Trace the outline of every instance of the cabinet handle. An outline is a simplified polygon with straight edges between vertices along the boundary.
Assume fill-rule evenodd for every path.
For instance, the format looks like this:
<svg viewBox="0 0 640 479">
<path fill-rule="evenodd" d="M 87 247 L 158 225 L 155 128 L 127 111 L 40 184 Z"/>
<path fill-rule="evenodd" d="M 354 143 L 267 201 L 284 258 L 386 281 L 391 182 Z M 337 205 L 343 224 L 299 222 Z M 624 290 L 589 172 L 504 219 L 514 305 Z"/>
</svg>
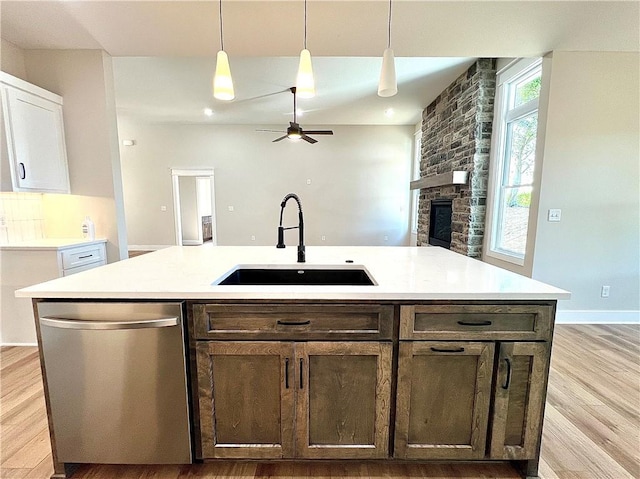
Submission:
<svg viewBox="0 0 640 479">
<path fill-rule="evenodd" d="M 300 361 L 299 372 L 299 385 L 300 389 L 303 389 L 303 360 L 302 358 L 298 361 Z"/>
<path fill-rule="evenodd" d="M 480 321 L 466 321 L 462 320 L 457 322 L 459 325 L 466 326 L 488 326 L 492 325 L 492 321 L 488 320 Z"/>
<path fill-rule="evenodd" d="M 289 358 L 285 358 L 285 388 L 288 389 L 289 389 Z"/>
<path fill-rule="evenodd" d="M 80 259 L 84 259 L 89 258 L 93 256 L 92 254 L 88 254 L 90 255 L 79 256 L 78 258 Z"/>
<path fill-rule="evenodd" d="M 279 325 L 288 326 L 295 326 L 306 325 L 310 324 L 311 320 L 301 321 L 298 322 L 294 321 L 287 321 L 277 320 L 277 324 Z"/>
<path fill-rule="evenodd" d="M 509 358 L 504 358 L 505 361 L 507 366 L 507 370 L 505 383 L 502 386 L 503 389 L 508 389 L 510 385 L 511 379 L 512 370 L 511 361 Z"/>
<path fill-rule="evenodd" d="M 26 169 L 24 163 L 20 162 L 21 163 L 18 163 L 20 170 L 21 170 L 19 174 L 20 179 L 26 179 Z"/>
<path fill-rule="evenodd" d="M 429 348 L 434 352 L 453 353 L 458 353 L 463 352 L 465 351 L 464 347 L 457 348 L 455 349 L 442 349 L 433 347 Z"/>
</svg>

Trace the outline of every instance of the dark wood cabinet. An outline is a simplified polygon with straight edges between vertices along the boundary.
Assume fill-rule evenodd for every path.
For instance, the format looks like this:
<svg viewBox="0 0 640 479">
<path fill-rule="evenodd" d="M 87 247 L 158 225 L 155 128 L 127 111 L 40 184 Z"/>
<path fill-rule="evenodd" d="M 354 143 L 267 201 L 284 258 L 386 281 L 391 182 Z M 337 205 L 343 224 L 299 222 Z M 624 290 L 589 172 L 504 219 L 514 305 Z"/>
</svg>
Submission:
<svg viewBox="0 0 640 479">
<path fill-rule="evenodd" d="M 197 458 L 288 459 L 502 460 L 511 460 L 533 477 L 537 470 L 552 339 L 554 304 L 495 304 L 434 302 L 421 304 L 285 302 L 220 302 L 214 303 L 195 302 L 190 304 L 190 340 L 196 352 L 195 367 L 199 440 L 196 445 Z"/>
<path fill-rule="evenodd" d="M 194 304 L 192 311 L 197 377 L 201 458 L 312 458 L 316 459 L 347 458 L 384 458 L 389 456 L 389 425 L 391 408 L 392 348 L 391 341 L 361 341 L 362 338 L 390 337 L 394 307 L 374 305 L 280 305 Z M 355 340 L 351 341 L 306 341 L 315 337 Z"/>
<path fill-rule="evenodd" d="M 294 448 L 293 424 L 294 410 L 293 366 L 294 350 L 292 343 L 269 342 L 198 342 L 196 349 L 202 454 L 202 458 L 277 458 L 292 457 Z"/>
<path fill-rule="evenodd" d="M 384 458 L 389 456 L 389 424 L 392 370 L 392 343 L 364 342 L 309 342 L 296 344 L 296 359 L 299 370 L 296 393 L 296 453 L 298 457 L 319 459 L 342 458 Z"/>
<path fill-rule="evenodd" d="M 537 455 L 538 445 L 542 424 L 543 409 L 546 393 L 546 380 L 548 373 L 549 349 L 548 343 L 516 343 L 500 343 L 496 382 L 494 386 L 494 409 L 492 419 L 490 458 L 495 459 L 525 460 L 534 459 Z"/>
<path fill-rule="evenodd" d="M 399 351 L 395 449 L 395 457 L 405 459 L 479 459 L 484 457 L 488 426 L 494 353 L 494 343 L 466 342 L 420 342 L 401 342 Z"/>
</svg>

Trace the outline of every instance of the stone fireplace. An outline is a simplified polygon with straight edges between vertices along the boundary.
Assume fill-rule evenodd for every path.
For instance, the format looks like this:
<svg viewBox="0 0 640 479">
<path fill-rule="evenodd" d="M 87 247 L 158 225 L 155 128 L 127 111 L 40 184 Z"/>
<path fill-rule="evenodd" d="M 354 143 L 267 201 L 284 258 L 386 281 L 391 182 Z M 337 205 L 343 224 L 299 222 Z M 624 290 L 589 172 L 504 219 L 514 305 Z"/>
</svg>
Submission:
<svg viewBox="0 0 640 479">
<path fill-rule="evenodd" d="M 418 212 L 418 246 L 428 245 L 430 226 L 432 219 L 432 201 L 451 200 L 451 250 L 473 257 L 481 257 L 484 232 L 490 148 L 496 80 L 496 59 L 479 59 L 470 68 L 448 87 L 423 111 L 422 128 L 422 145 L 420 169 L 421 178 L 411 183 L 413 189 L 420 189 Z"/>
</svg>

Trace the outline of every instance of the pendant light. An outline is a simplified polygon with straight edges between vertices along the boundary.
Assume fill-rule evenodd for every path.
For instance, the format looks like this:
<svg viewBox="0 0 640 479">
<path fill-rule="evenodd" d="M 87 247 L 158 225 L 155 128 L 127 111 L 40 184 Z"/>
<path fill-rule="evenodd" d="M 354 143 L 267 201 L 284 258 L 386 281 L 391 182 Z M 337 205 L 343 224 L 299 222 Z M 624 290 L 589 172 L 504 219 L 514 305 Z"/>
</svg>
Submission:
<svg viewBox="0 0 640 479">
<path fill-rule="evenodd" d="M 231 75 L 228 57 L 224 50 L 223 35 L 222 4 L 222 0 L 219 1 L 220 42 L 220 50 L 217 54 L 215 74 L 213 81 L 213 94 L 216 99 L 227 101 L 233 100 L 235 97 L 233 83 Z"/>
<path fill-rule="evenodd" d="M 378 89 L 378 95 L 381 97 L 390 97 L 397 94 L 397 82 L 395 68 L 394 52 L 390 47 L 391 34 L 392 0 L 389 0 L 388 29 L 388 44 L 383 54 L 383 60 Z"/>
<path fill-rule="evenodd" d="M 311 55 L 307 47 L 307 1 L 304 0 L 304 47 L 300 54 L 299 67 L 296 82 L 297 95 L 302 98 L 311 98 L 315 96 L 315 85 L 311 59 Z"/>
</svg>

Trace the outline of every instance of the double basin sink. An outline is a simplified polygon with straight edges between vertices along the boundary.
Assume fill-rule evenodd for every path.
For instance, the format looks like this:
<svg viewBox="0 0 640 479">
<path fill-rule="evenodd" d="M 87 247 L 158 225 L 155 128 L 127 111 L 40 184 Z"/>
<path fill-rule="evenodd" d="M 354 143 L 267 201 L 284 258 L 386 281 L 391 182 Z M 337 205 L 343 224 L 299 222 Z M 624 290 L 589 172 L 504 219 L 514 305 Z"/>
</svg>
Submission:
<svg viewBox="0 0 640 479">
<path fill-rule="evenodd" d="M 322 286 L 372 286 L 377 284 L 364 267 L 359 265 L 318 267 L 319 266 L 276 266 L 272 265 L 266 266 L 246 266 L 240 265 L 235 268 L 213 283 L 213 285 L 295 285 Z"/>
</svg>

